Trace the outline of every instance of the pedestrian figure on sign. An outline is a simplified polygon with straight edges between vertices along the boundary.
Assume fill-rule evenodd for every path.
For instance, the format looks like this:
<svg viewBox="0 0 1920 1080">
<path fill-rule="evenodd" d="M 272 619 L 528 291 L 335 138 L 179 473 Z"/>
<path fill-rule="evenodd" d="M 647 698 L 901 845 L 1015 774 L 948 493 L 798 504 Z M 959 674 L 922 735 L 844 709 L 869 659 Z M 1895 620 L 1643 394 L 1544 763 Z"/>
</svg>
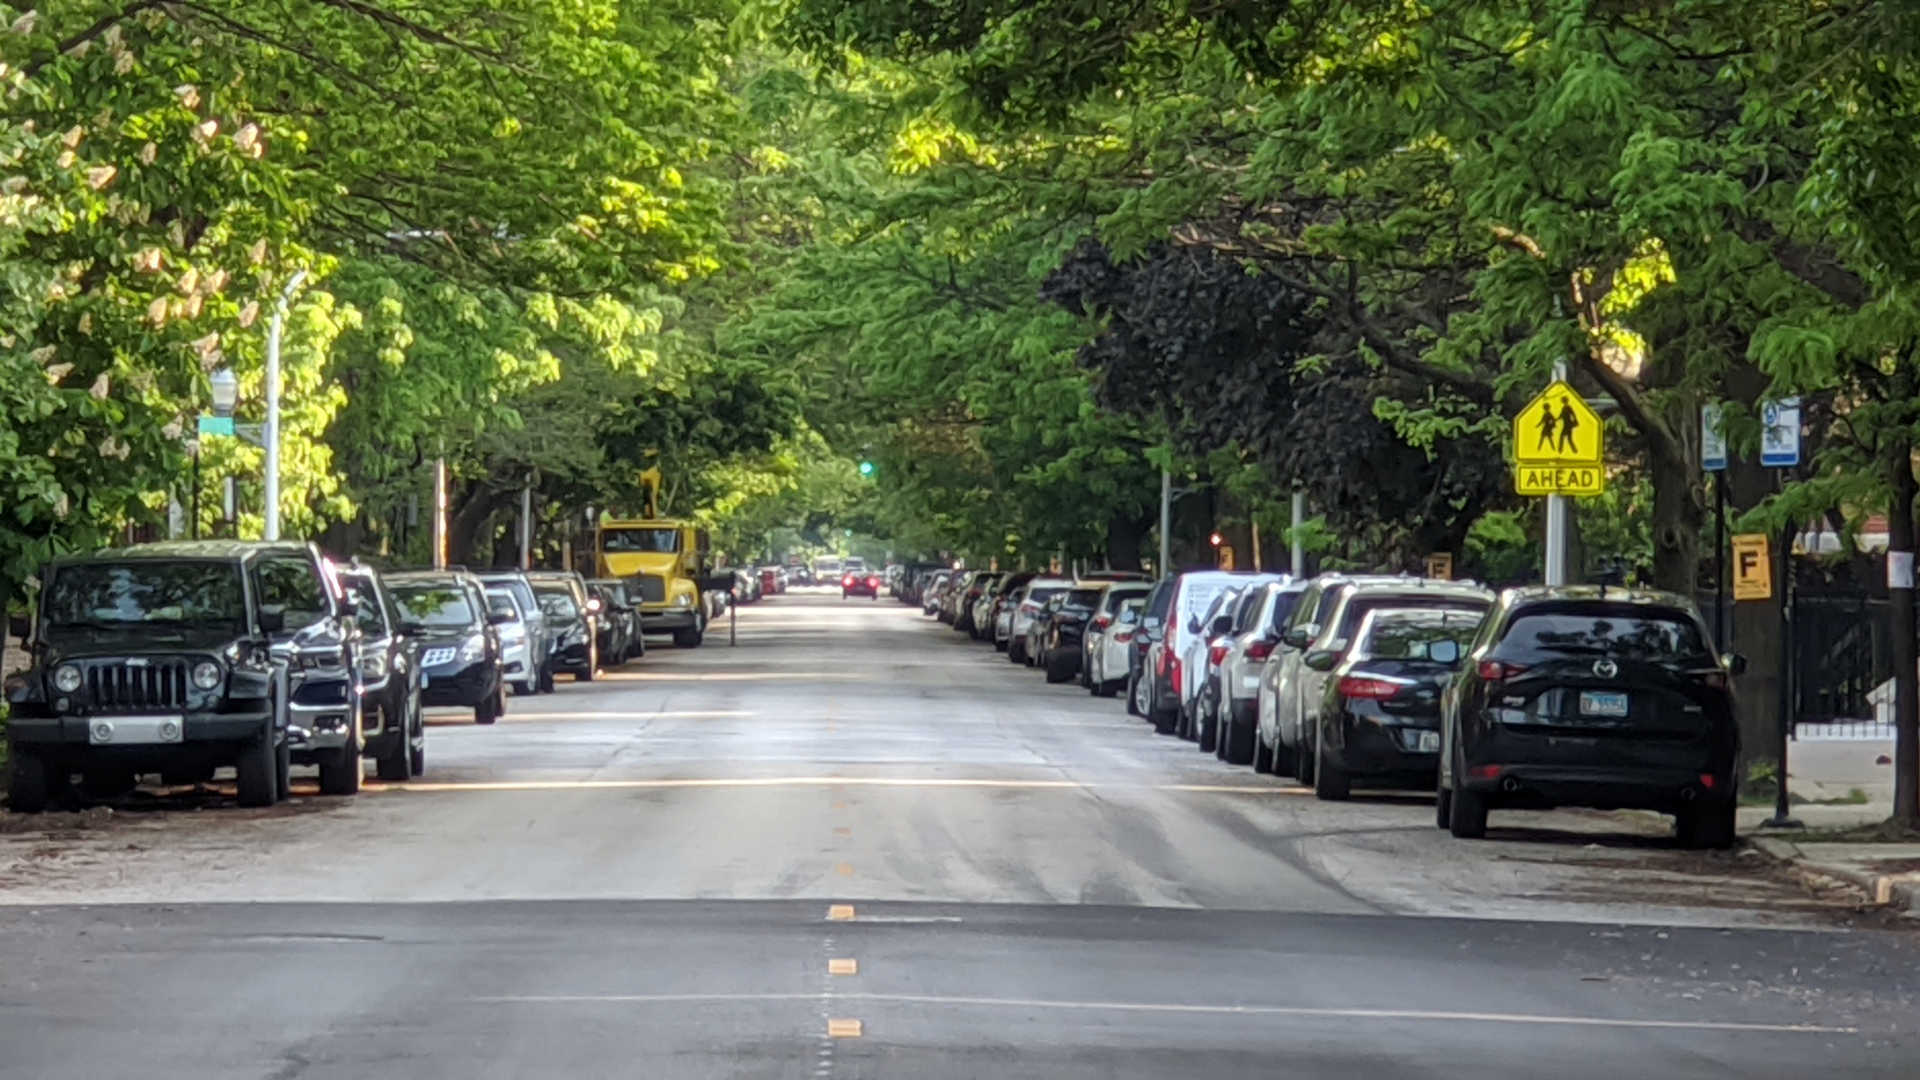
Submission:
<svg viewBox="0 0 1920 1080">
<path fill-rule="evenodd" d="M 1539 436 L 1536 451 L 1551 451 L 1554 446 L 1554 438 L 1556 426 L 1556 418 L 1552 409 L 1549 407 L 1542 410 L 1539 426 Z"/>
<path fill-rule="evenodd" d="M 1569 399 L 1563 396 L 1558 420 L 1559 426 L 1559 435 L 1555 450 L 1571 455 L 1577 453 L 1577 448 L 1574 442 L 1574 433 L 1581 423 L 1572 408 Z"/>
</svg>

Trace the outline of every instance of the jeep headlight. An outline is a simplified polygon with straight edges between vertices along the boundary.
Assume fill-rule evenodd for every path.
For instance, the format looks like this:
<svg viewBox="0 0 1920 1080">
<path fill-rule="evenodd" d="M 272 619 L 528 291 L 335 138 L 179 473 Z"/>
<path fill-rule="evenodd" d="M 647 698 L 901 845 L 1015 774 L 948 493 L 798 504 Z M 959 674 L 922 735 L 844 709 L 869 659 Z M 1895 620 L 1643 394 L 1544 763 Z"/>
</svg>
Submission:
<svg viewBox="0 0 1920 1080">
<path fill-rule="evenodd" d="M 83 681 L 82 672 L 77 666 L 70 664 L 65 664 L 56 669 L 53 681 L 57 690 L 64 693 L 73 693 L 81 687 Z"/>
<path fill-rule="evenodd" d="M 481 660 L 486 654 L 486 642 L 483 636 L 475 636 L 468 639 L 463 645 L 459 654 L 459 660 L 463 663 L 471 663 Z"/>
<path fill-rule="evenodd" d="M 363 679 L 370 681 L 378 681 L 386 678 L 388 671 L 389 657 L 387 652 L 383 649 L 371 651 L 363 655 L 361 661 L 361 674 Z"/>
<path fill-rule="evenodd" d="M 211 661 L 202 661 L 195 665 L 192 671 L 192 680 L 194 685 L 201 690 L 213 690 L 221 684 L 223 673 L 219 665 Z"/>
</svg>

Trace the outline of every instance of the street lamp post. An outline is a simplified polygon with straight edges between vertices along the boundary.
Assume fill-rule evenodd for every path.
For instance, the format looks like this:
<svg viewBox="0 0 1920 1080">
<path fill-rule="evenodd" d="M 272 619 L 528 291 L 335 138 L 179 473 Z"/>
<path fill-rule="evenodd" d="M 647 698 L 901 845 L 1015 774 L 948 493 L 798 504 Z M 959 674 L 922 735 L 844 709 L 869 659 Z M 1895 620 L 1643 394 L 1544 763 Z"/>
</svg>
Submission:
<svg viewBox="0 0 1920 1080">
<path fill-rule="evenodd" d="M 280 347 L 285 312 L 293 292 L 305 279 L 307 270 L 298 270 L 282 291 L 270 320 L 267 348 L 265 393 L 266 411 L 264 435 L 265 475 L 264 538 L 269 541 L 279 540 L 280 532 Z"/>
<path fill-rule="evenodd" d="M 209 380 L 213 407 L 213 417 L 218 418 L 231 418 L 237 402 L 238 392 L 237 379 L 229 367 L 222 366 L 212 373 Z M 200 461 L 201 457 L 201 440 L 207 432 L 198 432 L 194 441 L 192 461 L 192 484 L 190 537 L 196 540 L 200 537 L 201 493 Z"/>
</svg>

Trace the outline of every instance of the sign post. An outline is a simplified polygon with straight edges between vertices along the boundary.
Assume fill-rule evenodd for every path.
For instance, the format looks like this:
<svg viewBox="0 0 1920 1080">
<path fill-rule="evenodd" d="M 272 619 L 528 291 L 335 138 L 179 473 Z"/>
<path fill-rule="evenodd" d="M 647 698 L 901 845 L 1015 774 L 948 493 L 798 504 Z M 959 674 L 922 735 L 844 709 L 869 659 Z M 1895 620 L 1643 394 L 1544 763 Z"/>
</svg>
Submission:
<svg viewBox="0 0 1920 1080">
<path fill-rule="evenodd" d="M 1791 817 L 1788 784 L 1788 757 L 1795 704 L 1794 685 L 1795 678 L 1792 643 L 1794 596 L 1791 562 L 1795 528 L 1790 521 L 1783 527 L 1779 564 L 1782 618 L 1778 681 L 1778 769 L 1775 813 L 1763 826 L 1769 828 L 1801 828 L 1801 823 Z M 1761 457 L 1763 466 L 1781 469 L 1782 488 L 1787 478 L 1785 471 L 1797 467 L 1801 459 L 1800 400 L 1795 396 L 1762 403 L 1761 413 L 1763 422 Z"/>
<path fill-rule="evenodd" d="M 1513 431 L 1515 490 L 1520 495 L 1544 495 L 1548 498 L 1545 582 L 1549 585 L 1565 585 L 1568 580 L 1567 552 L 1569 527 L 1568 495 L 1596 495 L 1605 491 L 1604 434 L 1602 419 L 1568 382 L 1564 364 L 1556 364 L 1554 381 L 1515 416 Z"/>
</svg>

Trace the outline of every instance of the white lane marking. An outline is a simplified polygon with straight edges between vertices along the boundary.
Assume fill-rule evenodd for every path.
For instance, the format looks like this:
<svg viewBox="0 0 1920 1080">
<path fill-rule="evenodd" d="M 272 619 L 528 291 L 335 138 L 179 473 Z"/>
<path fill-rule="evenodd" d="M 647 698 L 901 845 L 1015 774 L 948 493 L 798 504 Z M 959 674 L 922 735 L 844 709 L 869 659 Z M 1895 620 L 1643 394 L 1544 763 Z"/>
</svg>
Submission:
<svg viewBox="0 0 1920 1080">
<path fill-rule="evenodd" d="M 506 718 L 512 720 L 630 720 L 722 718 L 748 718 L 756 715 L 748 711 L 670 711 L 658 712 L 642 711 L 620 712 L 524 712 L 514 711 L 510 706 Z M 427 715 L 431 717 L 435 715 L 430 710 Z"/>
<path fill-rule="evenodd" d="M 901 1004 L 1215 1015 L 1241 1015 L 1427 1022 L 1567 1026 L 1789 1034 L 1858 1034 L 1858 1027 L 1706 1020 L 1675 1020 L 1544 1014 L 1293 1006 L 1224 1005 L 1099 1001 L 1083 1001 L 855 992 L 837 994 L 835 1000 Z M 631 995 L 539 995 L 476 997 L 472 1002 L 505 1004 L 669 1004 L 691 1002 L 748 1002 L 817 1000 L 818 994 L 757 994 Z"/>
<path fill-rule="evenodd" d="M 689 672 L 613 673 L 600 676 L 604 681 L 861 681 L 869 678 L 868 674 L 857 672 L 795 671 L 791 672 L 762 671 L 758 672 L 721 672 L 705 673 Z"/>
<path fill-rule="evenodd" d="M 1303 796 L 1310 793 L 1306 788 L 1241 785 L 1163 784 L 986 778 L 926 778 L 802 777 L 680 778 L 605 780 L 559 780 L 416 782 L 387 785 L 372 790 L 416 792 L 606 790 L 677 788 L 747 788 L 849 786 L 914 788 L 993 788 L 1047 790 L 1123 790 Z"/>
</svg>

